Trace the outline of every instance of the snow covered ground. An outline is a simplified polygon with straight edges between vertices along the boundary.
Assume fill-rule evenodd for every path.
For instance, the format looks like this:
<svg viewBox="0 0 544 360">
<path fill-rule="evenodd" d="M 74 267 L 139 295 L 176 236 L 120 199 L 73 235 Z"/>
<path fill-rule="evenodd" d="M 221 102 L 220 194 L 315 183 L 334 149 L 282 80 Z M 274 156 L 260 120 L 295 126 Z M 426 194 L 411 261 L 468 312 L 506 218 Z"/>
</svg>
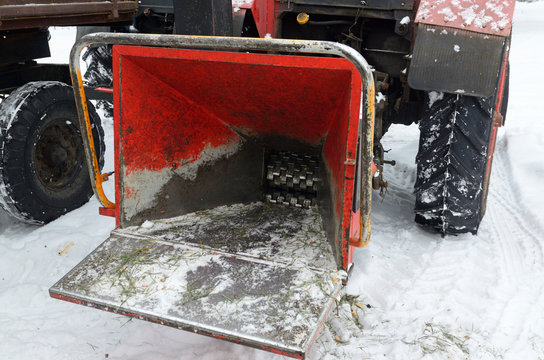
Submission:
<svg viewBox="0 0 544 360">
<path fill-rule="evenodd" d="M 544 109 L 541 93 L 543 83 L 542 58 L 544 2 L 517 3 L 511 54 L 510 106 L 506 125 L 499 134 L 486 215 L 477 236 L 442 237 L 424 231 L 413 223 L 415 167 L 414 160 L 417 149 L 418 127 L 395 126 L 385 139 L 385 147 L 393 149 L 388 156 L 398 162 L 388 173 L 389 193 L 383 201 L 376 195 L 373 206 L 373 233 L 370 245 L 356 253 L 354 273 L 347 287 L 347 293 L 358 296 L 350 300 L 363 308 L 351 307 L 349 302 L 343 302 L 317 341 L 310 358 L 343 359 L 544 359 L 544 124 L 541 120 Z M 43 227 L 27 226 L 14 221 L 4 214 L 0 213 L 0 359 L 281 359 L 279 356 L 157 325 L 51 299 L 48 294 L 48 288 L 103 241 L 114 227 L 113 219 L 97 215 L 97 202 L 93 198 L 88 204 Z M 74 30 L 54 29 L 52 40 L 55 48 L 69 49 L 74 34 Z M 108 120 L 105 125 L 110 149 L 112 140 L 112 123 Z M 106 164 L 106 170 L 114 168 L 111 152 Z M 333 339 L 338 334 L 347 342 L 341 344 Z M 352 309 L 356 309 L 356 321 L 352 316 Z"/>
</svg>

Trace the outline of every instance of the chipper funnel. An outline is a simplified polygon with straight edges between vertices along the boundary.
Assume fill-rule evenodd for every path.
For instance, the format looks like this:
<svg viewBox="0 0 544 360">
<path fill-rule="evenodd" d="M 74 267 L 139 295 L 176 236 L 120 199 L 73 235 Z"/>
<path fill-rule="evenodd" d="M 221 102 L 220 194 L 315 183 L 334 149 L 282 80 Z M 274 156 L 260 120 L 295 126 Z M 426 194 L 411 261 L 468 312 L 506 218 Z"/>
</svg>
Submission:
<svg viewBox="0 0 544 360">
<path fill-rule="evenodd" d="M 350 244 L 359 245 L 368 230 L 366 219 L 369 214 L 368 193 L 371 137 L 367 122 L 359 118 L 363 85 L 359 68 L 346 58 L 293 54 L 293 44 L 305 45 L 309 43 L 225 38 L 187 38 L 183 48 L 140 46 L 147 37 L 137 37 L 136 46 L 117 45 L 113 47 L 116 201 L 112 209 L 118 224 L 111 237 L 49 290 L 52 296 L 296 357 L 303 358 L 314 341 L 346 278 L 350 259 Z M 285 52 L 226 52 L 232 42 L 239 42 L 231 49 L 276 50 Z M 332 44 L 312 42 L 319 47 L 321 51 Z"/>
</svg>

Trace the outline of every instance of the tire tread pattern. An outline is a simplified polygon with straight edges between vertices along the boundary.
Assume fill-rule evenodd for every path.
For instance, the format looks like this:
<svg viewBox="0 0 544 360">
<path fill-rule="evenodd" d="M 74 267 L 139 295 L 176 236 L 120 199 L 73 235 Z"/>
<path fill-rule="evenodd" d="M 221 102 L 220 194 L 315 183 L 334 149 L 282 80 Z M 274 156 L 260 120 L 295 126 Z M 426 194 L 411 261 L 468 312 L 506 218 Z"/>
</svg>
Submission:
<svg viewBox="0 0 544 360">
<path fill-rule="evenodd" d="M 493 123 L 493 103 L 490 99 L 451 94 L 441 94 L 433 93 L 434 102 L 430 102 L 419 124 L 420 132 L 419 152 L 416 158 L 417 168 L 417 178 L 415 186 L 416 203 L 415 208 L 416 222 L 434 229 L 444 234 L 476 233 L 483 215 L 482 199 L 489 146 Z"/>
<path fill-rule="evenodd" d="M 90 183 L 83 189 L 83 193 L 72 196 L 62 204 L 51 203 L 39 198 L 34 194 L 29 177 L 29 173 L 26 169 L 31 160 L 28 153 L 28 142 L 34 127 L 39 126 L 43 121 L 44 116 L 42 112 L 53 104 L 68 104 L 71 108 L 70 99 L 74 99 L 72 87 L 64 83 L 53 81 L 40 81 L 29 83 L 12 92 L 0 105 L 0 205 L 9 213 L 16 218 L 27 223 L 41 224 L 51 221 L 67 212 L 84 204 L 92 194 Z M 90 103 L 89 114 L 93 122 L 93 133 L 101 167 L 103 166 L 105 149 L 104 134 L 99 117 Z M 30 173 L 34 171 L 30 165 Z"/>
</svg>

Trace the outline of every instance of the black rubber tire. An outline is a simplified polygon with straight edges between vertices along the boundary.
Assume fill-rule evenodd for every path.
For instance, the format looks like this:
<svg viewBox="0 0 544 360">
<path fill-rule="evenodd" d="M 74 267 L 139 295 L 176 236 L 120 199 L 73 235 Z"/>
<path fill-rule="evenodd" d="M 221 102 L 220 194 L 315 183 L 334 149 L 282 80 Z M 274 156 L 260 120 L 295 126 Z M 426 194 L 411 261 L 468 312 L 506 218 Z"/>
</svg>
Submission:
<svg viewBox="0 0 544 360">
<path fill-rule="evenodd" d="M 485 210 L 483 201 L 485 193 L 484 186 L 488 153 L 493 124 L 493 101 L 489 99 L 451 94 L 441 94 L 434 102 L 430 102 L 419 124 L 420 132 L 419 152 L 416 159 L 417 167 L 417 178 L 415 186 L 416 203 L 415 208 L 415 221 L 444 234 L 476 233 Z"/>
<path fill-rule="evenodd" d="M 82 58 L 86 62 L 87 66 L 84 76 L 85 81 L 91 86 L 110 87 L 112 86 L 112 49 L 111 45 L 100 45 L 102 46 L 90 47 L 87 48 Z"/>
<path fill-rule="evenodd" d="M 21 221 L 38 224 L 47 223 L 70 211 L 83 205 L 93 195 L 79 127 L 79 122 L 72 87 L 64 83 L 51 81 L 29 83 L 14 91 L 0 105 L 0 129 L 2 135 L 0 141 L 0 202 L 4 209 Z M 103 132 L 100 119 L 93 107 L 89 102 L 89 113 L 92 123 L 96 149 L 102 166 L 105 149 Z"/>
<path fill-rule="evenodd" d="M 82 58 L 87 63 L 87 68 L 84 75 L 84 79 L 87 85 L 94 87 L 105 87 L 110 88 L 113 86 L 112 63 L 112 45 L 102 45 L 95 47 L 88 47 L 85 52 Z M 100 100 L 96 102 L 96 107 L 102 109 L 107 117 L 113 117 L 113 105 L 110 101 Z"/>
</svg>

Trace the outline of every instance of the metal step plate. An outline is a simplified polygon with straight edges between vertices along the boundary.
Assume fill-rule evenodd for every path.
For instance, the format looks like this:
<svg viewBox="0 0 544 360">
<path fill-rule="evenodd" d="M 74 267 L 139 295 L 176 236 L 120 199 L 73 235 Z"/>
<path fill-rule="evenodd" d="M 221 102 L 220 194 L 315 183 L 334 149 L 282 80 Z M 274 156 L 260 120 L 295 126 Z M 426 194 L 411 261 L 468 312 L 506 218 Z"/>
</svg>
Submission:
<svg viewBox="0 0 544 360">
<path fill-rule="evenodd" d="M 337 270 L 317 209 L 292 208 L 262 203 L 226 206 L 189 214 L 177 218 L 146 222 L 143 226 L 114 231 L 110 237 L 61 280 L 50 289 L 51 296 L 57 298 L 236 342 L 298 358 L 304 358 L 315 339 L 342 286 L 345 273 Z"/>
</svg>

